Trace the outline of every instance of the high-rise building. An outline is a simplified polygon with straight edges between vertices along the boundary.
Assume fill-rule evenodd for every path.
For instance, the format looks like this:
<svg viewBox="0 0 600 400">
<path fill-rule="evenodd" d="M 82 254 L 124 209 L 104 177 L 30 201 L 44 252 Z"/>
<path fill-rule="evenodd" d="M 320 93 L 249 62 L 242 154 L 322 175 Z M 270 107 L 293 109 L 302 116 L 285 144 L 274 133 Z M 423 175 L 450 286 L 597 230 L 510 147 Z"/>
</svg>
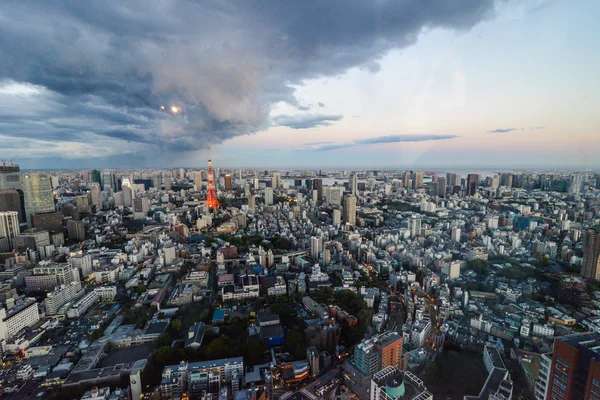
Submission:
<svg viewBox="0 0 600 400">
<path fill-rule="evenodd" d="M 318 191 L 317 192 L 318 196 L 318 200 L 320 201 L 322 200 L 323 192 L 323 183 L 322 179 L 318 178 L 313 180 L 313 189 Z"/>
<path fill-rule="evenodd" d="M 91 204 L 96 207 L 96 211 L 100 210 L 102 206 L 102 198 L 100 186 L 97 182 L 92 184 L 90 195 L 91 193 Z"/>
<path fill-rule="evenodd" d="M 445 196 L 447 188 L 446 185 L 446 178 L 445 176 L 442 176 L 438 177 L 438 195 L 443 197 L 444 196 Z"/>
<path fill-rule="evenodd" d="M 409 171 L 405 171 L 402 176 L 402 180 L 403 186 L 404 188 L 408 188 L 410 185 L 410 173 Z"/>
<path fill-rule="evenodd" d="M 310 369 L 312 378 L 318 376 L 319 372 L 319 353 L 316 347 L 308 347 L 306 350 L 307 359 Z"/>
<path fill-rule="evenodd" d="M 582 333 L 555 338 L 546 398 L 559 400 L 584 399 L 595 399 L 599 396 L 595 394 L 600 392 L 600 333 Z"/>
<path fill-rule="evenodd" d="M 349 183 L 351 194 L 356 196 L 357 194 L 358 196 L 358 180 L 357 175 L 356 173 L 352 173 L 350 176 Z"/>
<path fill-rule="evenodd" d="M 106 191 L 110 191 L 115 192 L 117 191 L 117 187 L 115 174 L 114 171 L 106 170 L 101 172 L 102 189 Z"/>
<path fill-rule="evenodd" d="M 402 336 L 394 331 L 387 331 L 379 335 L 373 337 L 358 344 L 355 348 L 354 361 L 356 368 L 366 376 L 371 376 L 376 372 L 390 366 L 399 367 L 402 356 Z"/>
<path fill-rule="evenodd" d="M 355 195 L 346 195 L 344 198 L 344 223 L 352 225 L 356 225 L 356 218 L 357 200 Z"/>
<path fill-rule="evenodd" d="M 338 225 L 341 223 L 341 213 L 339 209 L 334 209 L 332 213 L 332 224 L 337 226 Z"/>
<path fill-rule="evenodd" d="M 101 173 L 99 170 L 95 170 L 95 169 L 91 171 L 91 182 L 95 182 L 101 184 Z"/>
<path fill-rule="evenodd" d="M 54 212 L 55 208 L 53 192 L 51 184 L 51 179 L 49 175 L 40 173 L 23 174 L 23 183 L 22 181 L 25 203 L 26 219 L 29 225 L 31 225 L 31 214 L 49 212 Z"/>
<path fill-rule="evenodd" d="M 330 187 L 328 186 L 326 189 L 326 202 L 332 205 L 341 205 L 342 201 L 343 188 L 338 186 L 334 186 Z"/>
<path fill-rule="evenodd" d="M 49 212 L 47 213 L 39 213 L 31 215 L 31 224 L 33 228 L 41 229 L 50 232 L 64 232 L 62 218 L 63 217 L 62 212 Z"/>
<path fill-rule="evenodd" d="M 20 230 L 19 226 L 18 213 L 15 211 L 9 211 L 5 212 L 0 212 L 0 237 L 4 237 L 8 238 L 9 244 L 12 249 L 13 246 L 13 238 L 20 236 Z"/>
<path fill-rule="evenodd" d="M 277 189 L 280 188 L 281 184 L 281 174 L 278 172 L 274 172 L 276 173 L 273 173 L 272 181 L 272 185 L 273 189 Z"/>
<path fill-rule="evenodd" d="M 125 185 L 122 187 L 123 205 L 125 207 L 131 208 L 133 205 L 133 192 L 132 190 L 129 186 Z"/>
<path fill-rule="evenodd" d="M 67 224 L 67 229 L 69 238 L 76 240 L 80 242 L 85 240 L 85 226 L 83 221 L 69 220 Z"/>
<path fill-rule="evenodd" d="M 250 213 L 255 213 L 256 211 L 256 200 L 254 195 L 250 195 L 248 198 L 248 209 Z"/>
<path fill-rule="evenodd" d="M 225 177 L 225 191 L 231 191 L 232 189 L 232 178 L 231 174 L 226 174 Z"/>
<path fill-rule="evenodd" d="M 423 184 L 424 173 L 419 171 L 414 173 L 413 186 L 414 189 L 422 188 Z"/>
<path fill-rule="evenodd" d="M 21 176 L 20 170 L 19 166 L 12 163 L 8 166 L 4 160 L 0 166 L 0 190 L 11 189 L 22 189 Z"/>
<path fill-rule="evenodd" d="M 310 241 L 311 247 L 311 258 L 314 260 L 318 260 L 321 252 L 323 248 L 323 242 L 322 238 L 313 236 Z"/>
<path fill-rule="evenodd" d="M 409 222 L 410 237 L 413 238 L 421 234 L 421 219 L 417 216 L 413 214 L 410 219 Z"/>
<path fill-rule="evenodd" d="M 600 225 L 596 225 L 585 232 L 583 240 L 583 256 L 581 272 L 582 277 L 589 279 L 600 280 Z"/>
<path fill-rule="evenodd" d="M 264 202 L 266 206 L 272 205 L 273 203 L 273 188 L 270 188 L 266 187 L 264 193 Z"/>
<path fill-rule="evenodd" d="M 203 183 L 203 175 L 202 171 L 196 171 L 194 175 L 194 183 L 196 187 L 196 190 L 200 191 L 202 189 Z"/>
<path fill-rule="evenodd" d="M 21 189 L 16 190 L 14 189 L 5 189 L 0 191 L 0 212 L 13 211 L 19 212 L 19 222 L 25 222 L 24 202 L 24 198 L 23 193 Z"/>
<path fill-rule="evenodd" d="M 477 189 L 479 182 L 479 175 L 477 174 L 469 174 L 467 178 L 467 182 L 466 193 L 467 196 L 472 196 L 476 194 L 477 193 Z"/>
</svg>

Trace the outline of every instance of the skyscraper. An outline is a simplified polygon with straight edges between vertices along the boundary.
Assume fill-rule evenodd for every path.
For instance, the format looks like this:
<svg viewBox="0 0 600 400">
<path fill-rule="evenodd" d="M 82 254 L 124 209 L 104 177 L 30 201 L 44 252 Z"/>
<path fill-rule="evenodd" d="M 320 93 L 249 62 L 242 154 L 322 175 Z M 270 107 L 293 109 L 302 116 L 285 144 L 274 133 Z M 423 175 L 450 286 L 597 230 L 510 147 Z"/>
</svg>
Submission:
<svg viewBox="0 0 600 400">
<path fill-rule="evenodd" d="M 404 188 L 408 188 L 410 185 L 410 173 L 409 171 L 405 171 L 403 174 L 402 179 L 403 186 Z"/>
<path fill-rule="evenodd" d="M 131 208 L 133 204 L 133 193 L 132 189 L 128 186 L 124 185 L 122 189 L 123 199 L 123 206 L 126 207 Z"/>
<path fill-rule="evenodd" d="M 95 182 L 101 184 L 101 174 L 99 170 L 95 170 L 95 169 L 91 171 L 91 182 Z"/>
<path fill-rule="evenodd" d="M 55 207 L 53 193 L 50 176 L 42 173 L 32 173 L 23 175 L 23 188 L 25 203 L 26 219 L 29 225 L 31 224 L 31 214 L 49 212 L 55 212 Z"/>
<path fill-rule="evenodd" d="M 344 198 L 344 223 L 352 225 L 356 225 L 356 217 L 357 201 L 355 195 L 346 195 Z"/>
<path fill-rule="evenodd" d="M 278 172 L 274 172 L 276 173 L 273 173 L 272 181 L 272 185 L 273 189 L 279 188 L 281 185 L 281 174 Z"/>
<path fill-rule="evenodd" d="M 232 178 L 231 174 L 226 174 L 225 177 L 225 191 L 231 191 L 232 189 Z"/>
<path fill-rule="evenodd" d="M 349 180 L 349 184 L 352 195 L 358 195 L 358 182 L 357 175 L 356 173 L 352 173 L 350 176 Z"/>
<path fill-rule="evenodd" d="M 318 199 L 319 201 L 322 200 L 323 190 L 323 184 L 322 179 L 318 178 L 313 180 L 313 189 L 316 190 L 317 190 L 318 195 Z"/>
<path fill-rule="evenodd" d="M 587 230 L 584 235 L 583 244 L 583 256 L 581 272 L 582 277 L 589 279 L 600 280 L 600 224 Z"/>
<path fill-rule="evenodd" d="M 446 192 L 446 178 L 445 176 L 442 176 L 438 177 L 438 195 L 441 196 L 445 196 Z"/>
<path fill-rule="evenodd" d="M 314 261 L 319 259 L 319 255 L 321 252 L 323 248 L 323 243 L 322 238 L 313 236 L 310 241 L 311 245 L 311 257 Z"/>
<path fill-rule="evenodd" d="M 114 172 L 109 170 L 106 170 L 101 172 L 102 188 L 103 190 L 108 191 L 109 189 L 113 192 L 117 192 L 117 187 L 115 174 Z"/>
<path fill-rule="evenodd" d="M 417 216 L 413 214 L 409 222 L 410 237 L 413 238 L 421 234 L 421 219 Z"/>
<path fill-rule="evenodd" d="M 96 211 L 97 211 L 101 208 L 102 204 L 102 199 L 100 186 L 97 182 L 92 184 L 91 193 L 91 204 L 96 207 Z"/>
<path fill-rule="evenodd" d="M 334 187 L 327 187 L 326 190 L 326 199 L 329 204 L 336 205 L 341 205 L 342 201 L 342 197 L 343 191 L 342 187 L 336 186 L 332 186 Z"/>
<path fill-rule="evenodd" d="M 196 187 L 196 190 L 200 191 L 202 189 L 203 183 L 203 179 L 202 175 L 203 175 L 202 171 L 196 171 L 194 175 L 194 183 Z"/>
<path fill-rule="evenodd" d="M 4 237 L 8 238 L 11 249 L 13 246 L 13 238 L 20 236 L 20 230 L 19 225 L 18 212 L 14 211 L 8 211 L 6 212 L 0 212 L 0 237 Z"/>
<path fill-rule="evenodd" d="M 467 183 L 466 192 L 467 196 L 472 196 L 476 194 L 479 181 L 479 175 L 477 174 L 469 174 L 467 178 Z"/>
<path fill-rule="evenodd" d="M 266 187 L 264 193 L 264 201 L 266 206 L 272 205 L 273 203 L 273 188 L 270 188 Z"/>
<path fill-rule="evenodd" d="M 20 170 L 19 166 L 12 163 L 8 166 L 4 160 L 0 166 L 0 190 L 9 189 L 22 189 L 21 176 Z"/>
<path fill-rule="evenodd" d="M 424 173 L 422 172 L 416 172 L 414 173 L 413 188 L 416 189 L 421 188 L 423 185 L 423 181 Z"/>
<path fill-rule="evenodd" d="M 23 209 L 23 195 L 21 190 L 7 189 L 5 190 L 0 190 L 0 212 L 11 211 L 15 211 L 19 213 L 19 222 L 25 222 L 25 215 Z"/>
<path fill-rule="evenodd" d="M 248 198 L 248 209 L 250 213 L 255 213 L 256 209 L 256 200 L 254 195 L 250 195 Z"/>
</svg>

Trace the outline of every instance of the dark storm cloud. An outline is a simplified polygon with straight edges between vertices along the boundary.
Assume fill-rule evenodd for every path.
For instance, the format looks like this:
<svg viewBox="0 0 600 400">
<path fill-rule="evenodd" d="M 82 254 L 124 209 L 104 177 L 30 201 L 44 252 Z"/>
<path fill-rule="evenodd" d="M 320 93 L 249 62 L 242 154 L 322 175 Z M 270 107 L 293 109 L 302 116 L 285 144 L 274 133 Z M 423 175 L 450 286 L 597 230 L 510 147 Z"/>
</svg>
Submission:
<svg viewBox="0 0 600 400">
<path fill-rule="evenodd" d="M 305 129 L 323 126 L 327 126 L 334 122 L 341 120 L 344 117 L 340 115 L 330 115 L 300 114 L 298 115 L 280 115 L 273 118 L 273 122 L 278 126 L 285 126 L 294 129 Z"/>
<path fill-rule="evenodd" d="M 404 135 L 391 135 L 362 139 L 344 143 L 331 143 L 316 147 L 314 150 L 319 151 L 329 151 L 352 147 L 359 146 L 390 143 L 411 142 L 420 142 L 444 140 L 456 138 L 459 136 L 451 134 L 406 134 Z"/>
<path fill-rule="evenodd" d="M 377 72 L 380 58 L 393 48 L 400 48 L 413 44 L 424 29 L 441 28 L 466 30 L 494 13 L 493 0 L 462 0 L 382 1 L 344 0 L 314 1 L 310 0 L 180 1 L 149 2 L 141 1 L 65 2 L 5 1 L 0 4 L 0 83 L 9 81 L 40 86 L 48 91 L 34 106 L 45 110 L 35 115 L 24 109 L 14 109 L 9 116 L 0 113 L 0 121 L 11 124 L 5 134 L 33 129 L 33 138 L 52 139 L 64 131 L 70 140 L 75 140 L 72 133 L 79 130 L 87 132 L 86 140 L 105 145 L 121 146 L 130 142 L 141 143 L 140 151 L 164 149 L 190 150 L 268 128 L 271 105 L 282 101 L 302 110 L 306 107 L 296 100 L 294 85 L 301 85 L 305 80 L 340 74 L 354 66 Z M 329 122 L 314 120 L 285 125 L 299 129 Z M 177 115 L 160 111 L 160 105 L 182 106 L 183 111 Z M 59 122 L 40 125 L 50 115 Z"/>
</svg>

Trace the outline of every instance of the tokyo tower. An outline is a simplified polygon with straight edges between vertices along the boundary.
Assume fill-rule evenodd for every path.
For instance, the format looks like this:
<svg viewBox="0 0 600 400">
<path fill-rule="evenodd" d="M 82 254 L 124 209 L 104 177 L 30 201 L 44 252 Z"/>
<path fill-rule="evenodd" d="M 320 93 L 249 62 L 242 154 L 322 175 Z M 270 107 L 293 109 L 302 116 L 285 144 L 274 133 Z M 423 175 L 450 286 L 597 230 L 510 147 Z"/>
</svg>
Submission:
<svg viewBox="0 0 600 400">
<path fill-rule="evenodd" d="M 214 180 L 212 166 L 212 162 L 209 156 L 208 165 L 208 192 L 206 200 L 206 203 L 211 209 L 215 210 L 219 208 L 220 206 L 216 196 L 214 184 Z"/>
</svg>

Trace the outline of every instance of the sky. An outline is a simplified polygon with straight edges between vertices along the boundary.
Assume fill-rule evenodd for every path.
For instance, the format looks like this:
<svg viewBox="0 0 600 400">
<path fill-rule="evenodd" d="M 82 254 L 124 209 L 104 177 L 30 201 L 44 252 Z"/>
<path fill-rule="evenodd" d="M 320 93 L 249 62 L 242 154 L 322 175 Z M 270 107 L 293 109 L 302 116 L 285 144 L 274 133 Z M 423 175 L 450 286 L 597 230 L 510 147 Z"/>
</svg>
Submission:
<svg viewBox="0 0 600 400">
<path fill-rule="evenodd" d="M 0 159 L 14 160 L 24 168 L 61 168 L 204 167 L 210 153 L 214 166 L 260 168 L 399 168 L 500 167 L 599 168 L 598 149 L 600 145 L 600 50 L 600 2 L 593 0 L 373 0 L 294 0 L 110 1 L 100 2 L 60 2 L 2 1 L 0 7 Z"/>
</svg>

